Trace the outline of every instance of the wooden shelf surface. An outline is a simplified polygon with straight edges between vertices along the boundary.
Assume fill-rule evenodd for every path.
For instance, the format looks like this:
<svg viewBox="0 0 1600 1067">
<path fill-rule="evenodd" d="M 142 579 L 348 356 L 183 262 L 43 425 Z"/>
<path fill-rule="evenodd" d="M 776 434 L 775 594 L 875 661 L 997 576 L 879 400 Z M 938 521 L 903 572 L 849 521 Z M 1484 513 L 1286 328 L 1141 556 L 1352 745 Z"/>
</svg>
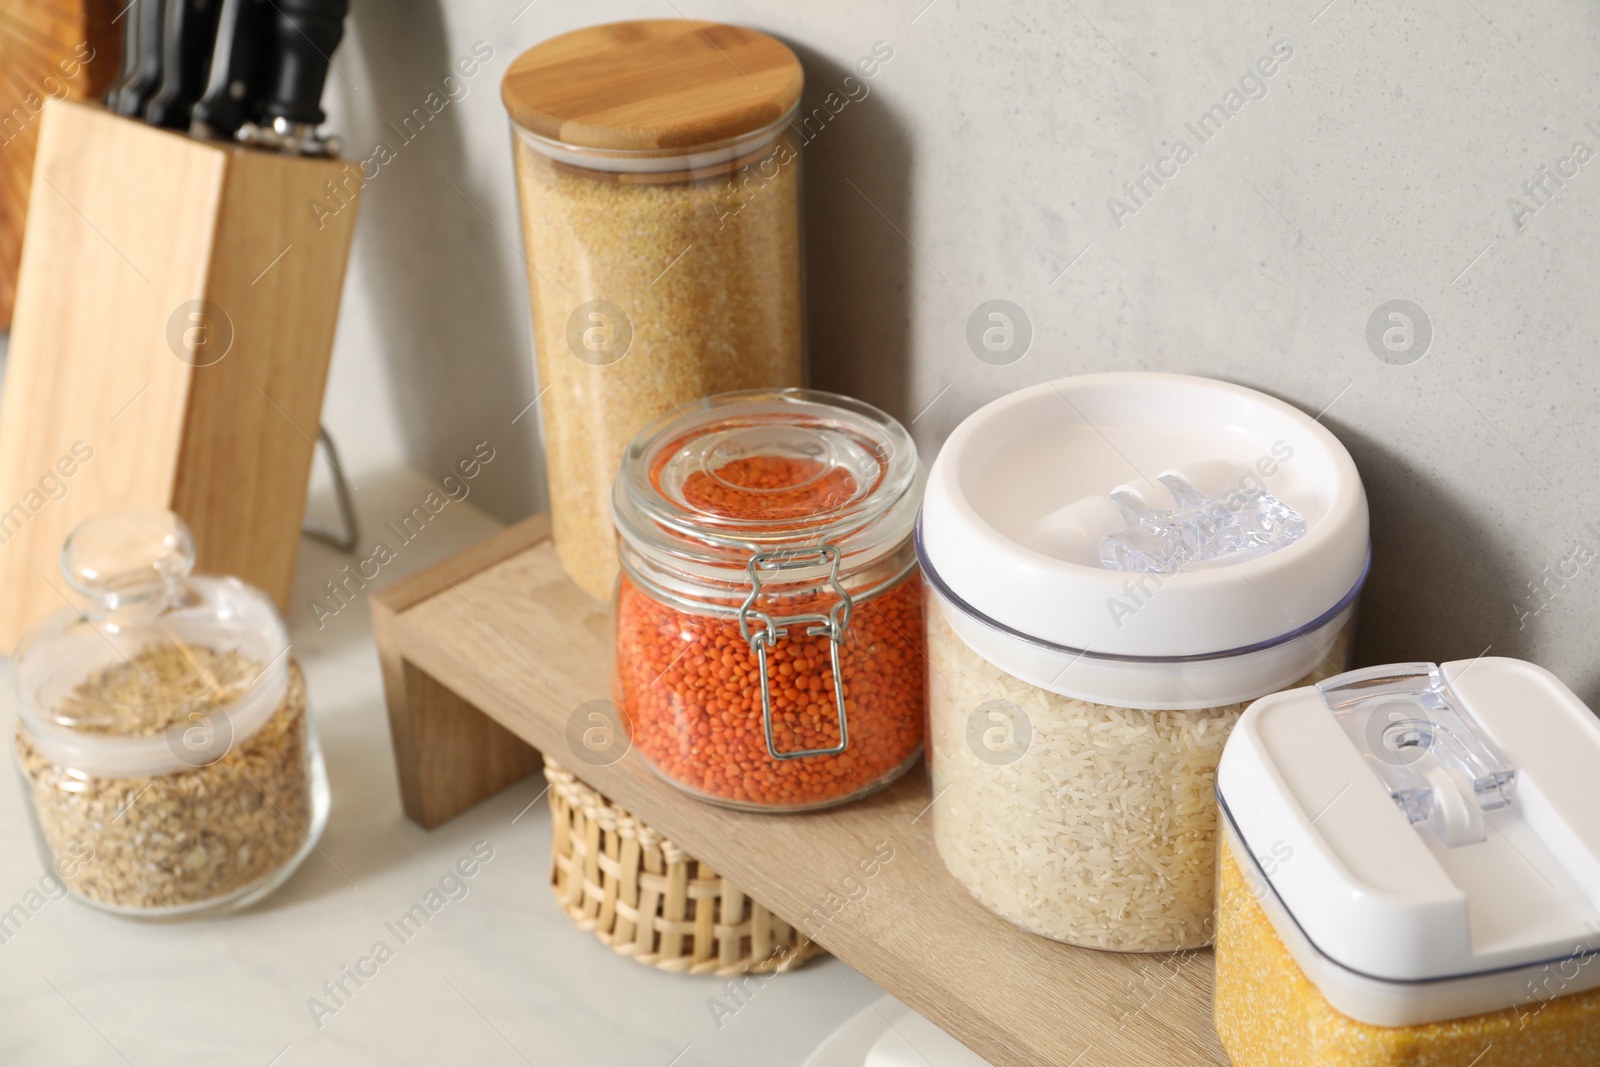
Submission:
<svg viewBox="0 0 1600 1067">
<path fill-rule="evenodd" d="M 1073 948 L 1022 932 L 980 907 L 946 874 L 935 852 L 928 827 L 929 790 L 920 767 L 880 794 L 841 808 L 803 815 L 744 814 L 702 804 L 664 785 L 635 751 L 608 766 L 590 766 L 568 746 L 568 724 L 579 705 L 611 696 L 611 614 L 566 579 L 547 540 L 548 523 L 541 517 L 526 521 L 378 594 L 374 614 L 407 815 L 425 826 L 434 826 L 535 769 L 541 750 L 731 879 L 751 895 L 999 1067 L 1181 1067 L 1229 1064 L 1210 1025 L 1211 952 L 1137 956 Z M 860 864 L 891 849 L 894 855 L 867 878 Z"/>
</svg>

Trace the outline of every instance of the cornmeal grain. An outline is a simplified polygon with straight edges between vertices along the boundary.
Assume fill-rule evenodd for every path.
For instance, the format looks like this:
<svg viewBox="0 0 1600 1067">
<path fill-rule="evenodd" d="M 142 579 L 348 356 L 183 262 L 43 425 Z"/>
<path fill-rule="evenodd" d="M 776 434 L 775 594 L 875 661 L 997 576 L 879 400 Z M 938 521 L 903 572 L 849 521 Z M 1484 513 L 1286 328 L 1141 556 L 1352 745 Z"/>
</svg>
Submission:
<svg viewBox="0 0 1600 1067">
<path fill-rule="evenodd" d="M 1214 1013 L 1215 1027 L 1235 1067 L 1578 1067 L 1600 1063 L 1600 990 L 1577 993 L 1518 1008 L 1419 1026 L 1388 1028 L 1361 1023 L 1336 1011 L 1302 972 L 1254 896 L 1229 848 L 1221 849 Z"/>
</svg>

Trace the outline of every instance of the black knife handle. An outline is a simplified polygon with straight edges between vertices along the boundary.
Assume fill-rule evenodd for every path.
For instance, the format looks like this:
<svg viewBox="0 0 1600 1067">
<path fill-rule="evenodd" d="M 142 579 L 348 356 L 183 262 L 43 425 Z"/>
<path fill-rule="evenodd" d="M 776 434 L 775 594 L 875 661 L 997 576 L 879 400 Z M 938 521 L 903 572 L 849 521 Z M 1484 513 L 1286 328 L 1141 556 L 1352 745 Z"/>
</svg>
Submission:
<svg viewBox="0 0 1600 1067">
<path fill-rule="evenodd" d="M 194 130 L 203 131 L 205 135 L 232 139 L 243 124 L 260 119 L 259 110 L 267 72 L 263 45 L 274 13 L 267 0 L 223 0 L 206 89 L 193 111 Z"/>
<path fill-rule="evenodd" d="M 216 32 L 220 0 L 168 0 L 163 33 L 161 85 L 146 104 L 144 116 L 152 125 L 187 130 L 193 106 L 203 92 Z"/>
<path fill-rule="evenodd" d="M 116 102 L 117 114 L 132 117 L 141 116 L 147 99 L 156 91 L 161 79 L 162 48 L 165 7 L 165 0 L 140 0 L 135 11 L 125 17 L 138 17 L 137 46 L 133 71 L 128 80 L 122 83 Z"/>
<path fill-rule="evenodd" d="M 139 31 L 140 25 L 139 0 L 129 0 L 128 5 L 117 18 L 122 24 L 122 52 L 119 70 L 104 98 L 105 105 L 113 112 L 119 111 L 119 102 L 124 88 L 137 74 L 139 63 Z"/>
<path fill-rule="evenodd" d="M 319 104 L 333 54 L 342 37 L 344 18 L 348 10 L 348 0 L 274 0 L 277 13 L 274 29 L 273 45 L 277 53 L 277 63 L 268 91 L 263 112 L 267 121 L 278 119 L 314 127 L 327 118 Z"/>
</svg>

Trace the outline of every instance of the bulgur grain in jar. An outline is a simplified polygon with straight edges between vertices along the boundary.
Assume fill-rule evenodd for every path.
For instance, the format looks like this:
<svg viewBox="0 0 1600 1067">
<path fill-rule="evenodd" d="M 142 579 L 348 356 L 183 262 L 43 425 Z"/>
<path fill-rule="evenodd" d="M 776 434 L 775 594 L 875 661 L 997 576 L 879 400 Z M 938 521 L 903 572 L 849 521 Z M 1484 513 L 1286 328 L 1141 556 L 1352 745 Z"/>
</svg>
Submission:
<svg viewBox="0 0 1600 1067">
<path fill-rule="evenodd" d="M 924 479 L 914 446 L 899 423 L 866 404 L 826 393 L 782 389 L 711 397 L 652 423 L 628 449 L 615 487 L 614 508 L 623 573 L 617 599 L 617 690 L 633 745 L 666 780 L 708 802 L 744 809 L 795 811 L 831 806 L 883 787 L 907 770 L 921 753 L 924 709 L 922 592 L 909 533 Z"/>
<path fill-rule="evenodd" d="M 640 427 L 675 407 L 717 392 L 803 385 L 800 153 L 788 130 L 804 81 L 799 61 L 783 43 L 751 29 L 683 19 L 624 21 L 581 29 L 541 43 L 515 59 L 505 77 L 501 94 L 512 119 L 538 372 L 540 416 L 555 547 L 567 574 L 596 598 L 610 598 L 618 571 L 610 520 L 610 489 L 623 451 Z"/>
<path fill-rule="evenodd" d="M 108 911 L 139 918 L 170 918 L 244 907 L 281 885 L 313 849 L 328 816 L 329 799 L 322 759 L 307 705 L 304 678 L 291 657 L 284 623 L 269 596 L 232 578 L 190 576 L 195 550 L 188 528 L 171 512 L 131 512 L 94 518 L 75 527 L 62 550 L 62 569 L 68 585 L 91 604 L 84 613 L 69 609 L 38 623 L 14 651 L 12 675 L 19 714 L 13 749 L 44 861 L 76 899 Z"/>
</svg>

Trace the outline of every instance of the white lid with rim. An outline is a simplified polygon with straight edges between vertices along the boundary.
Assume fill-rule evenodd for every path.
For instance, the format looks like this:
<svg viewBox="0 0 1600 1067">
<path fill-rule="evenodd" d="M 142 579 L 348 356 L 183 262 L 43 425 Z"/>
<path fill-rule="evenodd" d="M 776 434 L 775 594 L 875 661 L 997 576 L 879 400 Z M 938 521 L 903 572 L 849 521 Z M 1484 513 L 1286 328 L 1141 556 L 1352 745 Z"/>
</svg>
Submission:
<svg viewBox="0 0 1600 1067">
<path fill-rule="evenodd" d="M 1298 680 L 1326 654 L 1365 576 L 1369 546 L 1368 507 L 1358 472 L 1345 447 L 1315 419 L 1282 401 L 1231 383 L 1184 375 L 1125 372 L 1078 376 L 1036 385 L 1000 398 L 971 415 L 951 434 L 930 472 L 919 528 L 922 563 L 963 639 L 997 666 L 1034 684 L 1078 698 L 1134 707 L 1198 708 L 1249 699 Z M 1110 495 L 1124 488 L 1156 508 L 1173 506 L 1160 478 L 1174 472 L 1215 501 L 1260 489 L 1293 507 L 1305 521 L 1304 534 L 1274 551 L 1218 560 L 1166 574 L 1128 573 L 1101 564 L 1100 541 L 1128 526 Z"/>
<path fill-rule="evenodd" d="M 1367 668 L 1257 700 L 1235 726 L 1218 769 L 1217 786 L 1234 849 L 1282 940 L 1334 1008 L 1358 1020 L 1385 1026 L 1412 1025 L 1495 1010 L 1600 987 L 1600 809 L 1600 722 L 1567 687 L 1544 668 L 1517 659 L 1486 659 Z"/>
</svg>

